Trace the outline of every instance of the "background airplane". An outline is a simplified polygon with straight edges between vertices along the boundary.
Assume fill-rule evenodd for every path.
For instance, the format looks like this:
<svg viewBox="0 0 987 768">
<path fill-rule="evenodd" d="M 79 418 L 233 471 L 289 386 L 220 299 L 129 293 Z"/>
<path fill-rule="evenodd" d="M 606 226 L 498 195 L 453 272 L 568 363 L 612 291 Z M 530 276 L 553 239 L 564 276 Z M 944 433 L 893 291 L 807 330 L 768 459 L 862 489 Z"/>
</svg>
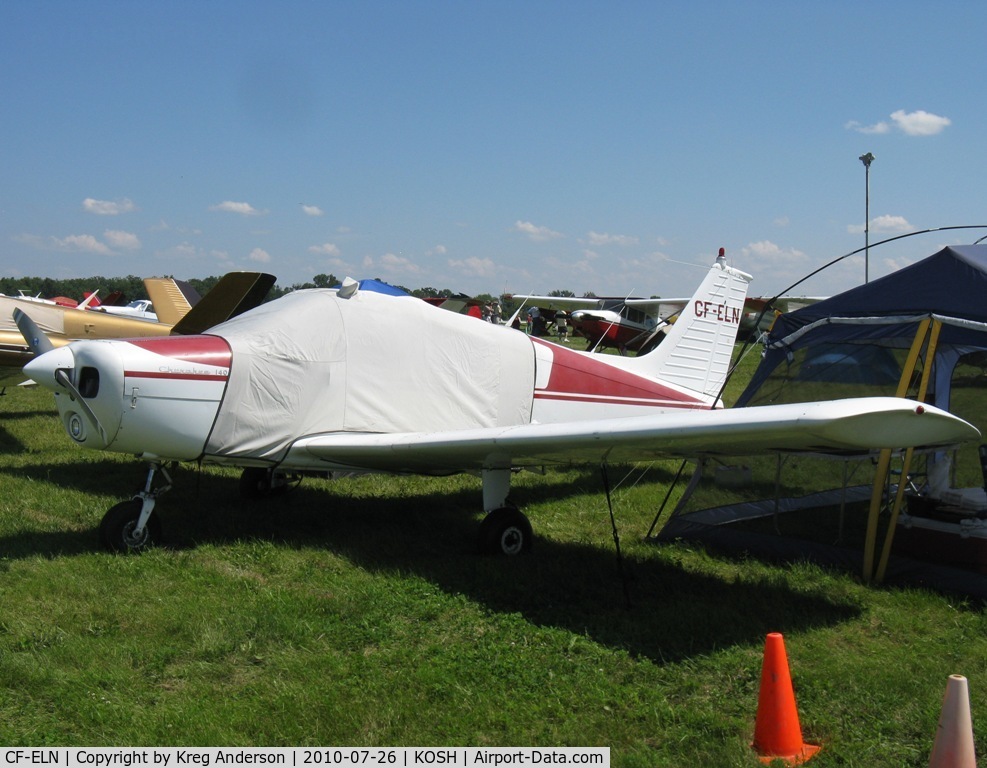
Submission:
<svg viewBox="0 0 987 768">
<path fill-rule="evenodd" d="M 602 349 L 608 347 L 638 351 L 646 338 L 667 322 L 668 318 L 678 313 L 688 302 L 689 298 L 665 299 L 649 299 L 625 297 L 570 297 L 524 294 L 512 294 L 508 298 L 522 302 L 515 314 L 522 314 L 536 306 L 541 313 L 563 310 L 569 313 L 567 319 L 575 334 L 587 340 L 587 349 Z"/>
<path fill-rule="evenodd" d="M 568 322 L 576 335 L 587 339 L 587 350 L 618 349 L 622 354 L 628 351 L 646 353 L 663 340 L 667 327 L 688 304 L 690 298 L 586 297 L 573 297 L 519 294 L 510 297 L 523 303 L 516 312 L 521 313 L 525 308 L 538 307 L 540 311 L 569 310 Z M 743 338 L 768 331 L 777 314 L 791 311 L 821 300 L 819 297 L 746 297 L 738 334 Z M 718 258 L 725 258 L 725 249 L 720 248 Z"/>
<path fill-rule="evenodd" d="M 23 379 L 22 368 L 33 358 L 33 353 L 13 319 L 14 311 L 19 309 L 28 315 L 53 346 L 62 346 L 77 339 L 134 338 L 196 333 L 259 304 L 275 282 L 275 276 L 262 273 L 239 272 L 225 275 L 204 299 L 187 283 L 169 278 L 146 278 L 144 283 L 152 302 L 158 307 L 159 318 L 157 322 L 81 308 L 73 308 L 10 297 L 0 297 L 0 385 Z"/>
<path fill-rule="evenodd" d="M 587 340 L 587 350 L 614 348 L 623 351 L 646 352 L 661 342 L 668 327 L 690 300 L 683 298 L 655 299 L 627 298 L 581 298 L 515 294 L 511 298 L 524 301 L 522 307 L 538 307 L 542 312 L 569 308 L 568 322 L 576 335 Z M 825 297 L 746 297 L 738 331 L 741 338 L 768 331 L 778 314 L 792 311 L 819 301 Z"/>
<path fill-rule="evenodd" d="M 142 456 L 150 465 L 142 492 L 108 510 L 99 527 L 103 545 L 116 550 L 142 549 L 161 536 L 156 501 L 171 485 L 170 462 L 193 461 L 243 467 L 241 493 L 260 496 L 285 486 L 289 474 L 377 471 L 442 475 L 466 471 L 481 475 L 484 518 L 479 534 L 480 551 L 515 555 L 531 548 L 531 525 L 508 497 L 512 472 L 521 467 L 634 461 L 654 458 L 803 450 L 847 452 L 887 447 L 950 445 L 980 436 L 975 428 L 945 412 L 907 400 L 869 399 L 727 410 L 718 407 L 750 277 L 717 259 L 663 344 L 648 354 L 631 358 L 582 352 L 410 300 L 365 290 L 348 278 L 340 288 L 296 291 L 194 336 L 76 342 L 60 348 L 49 347 L 23 313 L 18 316 L 26 338 L 35 339 L 39 355 L 24 371 L 54 393 L 65 431 L 81 446 Z"/>
<path fill-rule="evenodd" d="M 92 308 L 96 311 L 99 311 L 114 315 L 158 322 L 159 319 L 154 309 L 153 300 L 149 299 L 135 299 L 123 305 L 107 304 L 100 304 Z"/>
</svg>

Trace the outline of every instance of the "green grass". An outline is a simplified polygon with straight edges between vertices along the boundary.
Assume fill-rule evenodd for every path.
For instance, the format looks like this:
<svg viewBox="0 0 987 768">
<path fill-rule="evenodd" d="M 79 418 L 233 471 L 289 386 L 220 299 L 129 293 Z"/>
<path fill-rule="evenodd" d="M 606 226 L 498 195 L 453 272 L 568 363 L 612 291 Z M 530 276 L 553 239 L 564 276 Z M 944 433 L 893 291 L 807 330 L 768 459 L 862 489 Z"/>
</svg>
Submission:
<svg viewBox="0 0 987 768">
<path fill-rule="evenodd" d="M 678 464 L 653 465 L 639 481 L 624 480 L 615 493 L 625 580 L 620 579 L 599 469 L 519 475 L 513 487 L 538 536 L 532 556 L 509 560 L 474 556 L 480 482 L 469 476 L 441 479 L 366 476 L 332 483 L 312 480 L 282 498 L 248 504 L 238 500 L 235 472 L 185 467 L 160 505 L 167 543 L 140 556 L 115 556 L 99 550 L 96 529 L 104 512 L 142 482 L 144 467 L 134 459 L 78 450 L 61 431 L 48 393 L 8 389 L 0 409 L 0 745 L 83 745 L 610 746 L 615 766 L 759 766 L 751 747 L 765 633 L 784 633 L 805 739 L 825 745 L 812 766 L 924 766 L 928 762 L 948 674 L 969 677 L 975 725 L 987 710 L 987 626 L 981 609 L 928 591 L 866 587 L 855 578 L 807 564 L 779 567 L 751 559 L 713 555 L 693 545 L 657 546 L 642 540 Z"/>
</svg>

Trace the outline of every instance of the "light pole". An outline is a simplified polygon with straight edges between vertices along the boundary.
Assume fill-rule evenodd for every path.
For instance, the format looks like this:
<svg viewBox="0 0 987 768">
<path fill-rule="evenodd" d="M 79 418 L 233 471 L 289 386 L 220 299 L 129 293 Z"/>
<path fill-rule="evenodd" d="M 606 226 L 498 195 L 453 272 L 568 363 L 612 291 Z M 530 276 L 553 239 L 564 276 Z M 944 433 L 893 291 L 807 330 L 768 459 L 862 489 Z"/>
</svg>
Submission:
<svg viewBox="0 0 987 768">
<path fill-rule="evenodd" d="M 869 172 L 871 164 L 875 158 L 873 154 L 869 152 L 859 157 L 859 159 L 865 166 L 865 283 L 869 283 Z"/>
</svg>

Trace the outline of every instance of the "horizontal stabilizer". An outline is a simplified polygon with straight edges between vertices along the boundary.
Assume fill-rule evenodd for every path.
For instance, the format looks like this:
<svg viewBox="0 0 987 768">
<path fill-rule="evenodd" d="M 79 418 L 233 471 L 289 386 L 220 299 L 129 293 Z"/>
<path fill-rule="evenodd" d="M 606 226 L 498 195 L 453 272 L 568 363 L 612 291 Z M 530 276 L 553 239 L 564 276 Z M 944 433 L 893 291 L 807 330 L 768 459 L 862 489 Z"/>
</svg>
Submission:
<svg viewBox="0 0 987 768">
<path fill-rule="evenodd" d="M 245 272 L 235 272 L 224 275 L 219 281 L 172 329 L 172 335 L 192 335 L 201 333 L 218 324 L 260 305 L 276 281 L 276 277 L 267 273 Z"/>
</svg>

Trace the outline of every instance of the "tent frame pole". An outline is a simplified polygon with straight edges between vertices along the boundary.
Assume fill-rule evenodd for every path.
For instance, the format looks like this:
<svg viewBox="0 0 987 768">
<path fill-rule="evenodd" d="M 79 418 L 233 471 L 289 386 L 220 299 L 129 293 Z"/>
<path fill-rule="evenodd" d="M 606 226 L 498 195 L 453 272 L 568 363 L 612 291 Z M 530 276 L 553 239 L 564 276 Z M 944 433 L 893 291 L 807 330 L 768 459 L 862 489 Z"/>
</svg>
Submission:
<svg viewBox="0 0 987 768">
<path fill-rule="evenodd" d="M 913 453 L 910 447 L 905 453 L 896 495 L 892 510 L 879 565 L 875 573 L 874 564 L 878 523 L 885 488 L 889 475 L 892 448 L 881 449 L 873 483 L 867 528 L 863 566 L 863 577 L 866 582 L 876 581 L 880 583 L 884 578 L 895 529 L 903 500 L 907 477 Z M 927 316 L 920 323 L 908 354 L 896 392 L 896 397 L 905 397 L 923 348 L 926 347 L 925 362 L 917 396 L 919 402 L 924 402 L 933 365 L 933 360 L 942 322 Z"/>
</svg>

